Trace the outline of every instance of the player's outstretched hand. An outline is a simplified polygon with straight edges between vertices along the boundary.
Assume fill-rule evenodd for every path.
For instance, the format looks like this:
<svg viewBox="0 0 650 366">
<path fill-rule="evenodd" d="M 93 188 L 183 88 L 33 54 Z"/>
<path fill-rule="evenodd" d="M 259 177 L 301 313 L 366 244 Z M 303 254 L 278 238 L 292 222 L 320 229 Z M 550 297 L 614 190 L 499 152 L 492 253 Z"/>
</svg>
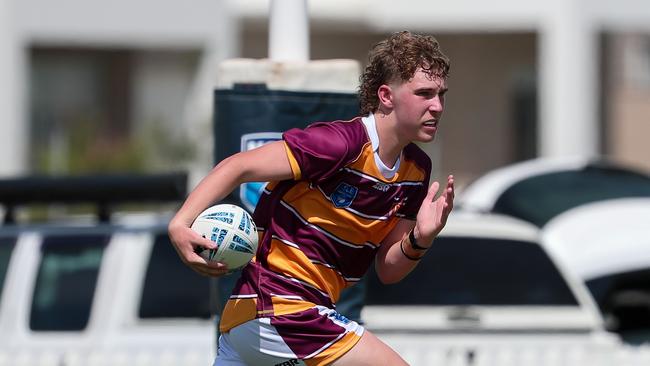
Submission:
<svg viewBox="0 0 650 366">
<path fill-rule="evenodd" d="M 204 249 L 216 249 L 216 244 L 208 239 L 204 238 L 189 227 L 181 223 L 172 221 L 168 227 L 168 233 L 172 244 L 183 262 L 196 272 L 202 275 L 215 277 L 223 275 L 227 273 L 227 266 L 219 262 L 207 261 L 197 253 Z"/>
<path fill-rule="evenodd" d="M 438 198 L 435 198 L 440 186 L 436 180 L 430 186 L 428 193 L 420 207 L 417 217 L 417 221 L 414 230 L 415 237 L 418 239 L 418 245 L 424 246 L 428 246 L 444 227 L 446 223 L 447 219 L 453 208 L 453 202 L 455 194 L 454 189 L 454 179 L 453 175 L 449 175 L 447 179 L 447 185 Z"/>
</svg>

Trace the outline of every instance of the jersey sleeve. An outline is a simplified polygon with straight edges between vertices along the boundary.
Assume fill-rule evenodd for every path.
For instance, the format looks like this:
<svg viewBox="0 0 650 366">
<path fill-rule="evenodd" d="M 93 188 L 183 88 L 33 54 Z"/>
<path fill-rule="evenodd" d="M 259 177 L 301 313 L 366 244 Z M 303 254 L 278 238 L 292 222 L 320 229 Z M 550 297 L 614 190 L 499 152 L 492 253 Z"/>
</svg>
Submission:
<svg viewBox="0 0 650 366">
<path fill-rule="evenodd" d="M 330 176 L 351 161 L 358 157 L 359 153 L 354 147 L 356 145 L 342 124 L 343 122 L 320 122 L 311 125 L 304 129 L 295 128 L 285 132 L 283 136 L 287 149 L 287 153 L 294 175 L 295 179 L 319 181 Z"/>
</svg>

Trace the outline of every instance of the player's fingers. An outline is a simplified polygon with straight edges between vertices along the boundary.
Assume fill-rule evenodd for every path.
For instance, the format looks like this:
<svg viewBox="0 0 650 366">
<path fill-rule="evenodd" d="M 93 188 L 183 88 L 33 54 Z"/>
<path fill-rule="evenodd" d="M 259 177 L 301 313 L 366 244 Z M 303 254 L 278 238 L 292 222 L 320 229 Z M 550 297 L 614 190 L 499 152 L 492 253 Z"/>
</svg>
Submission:
<svg viewBox="0 0 650 366">
<path fill-rule="evenodd" d="M 225 275 L 228 271 L 225 269 L 203 269 L 201 274 L 206 276 L 213 277 L 217 277 Z"/>
<path fill-rule="evenodd" d="M 434 181 L 431 185 L 427 193 L 427 197 L 426 195 L 425 200 L 426 202 L 430 202 L 434 201 L 435 196 L 438 191 L 440 185 L 439 184 L 437 181 Z"/>
<path fill-rule="evenodd" d="M 227 273 L 228 269 L 226 265 L 220 262 L 206 261 L 203 258 L 203 262 L 196 262 L 191 265 L 191 268 L 201 275 L 214 277 L 223 275 Z"/>
<path fill-rule="evenodd" d="M 227 264 L 226 264 L 222 262 L 212 261 L 206 261 L 206 263 L 207 267 L 213 270 L 220 270 L 227 271 L 228 269 Z"/>
<path fill-rule="evenodd" d="M 224 275 L 228 273 L 228 270 L 226 266 L 218 267 L 220 268 L 215 268 L 211 266 L 211 263 L 208 263 L 208 267 L 204 270 L 208 275 L 212 277 L 216 277 Z"/>
<path fill-rule="evenodd" d="M 207 250 L 200 247 L 196 247 L 193 253 L 190 254 L 192 258 L 188 261 L 194 266 L 200 267 L 204 269 L 215 270 L 222 270 L 227 271 L 228 269 L 227 264 L 214 260 L 209 260 L 211 253 L 202 253 Z"/>
<path fill-rule="evenodd" d="M 218 277 L 224 275 L 228 271 L 224 270 L 207 269 L 205 268 L 202 267 L 198 268 L 193 268 L 194 271 L 199 274 L 203 276 L 212 277 Z"/>
<path fill-rule="evenodd" d="M 450 175 L 448 178 L 446 191 L 448 196 L 450 196 L 453 200 L 453 198 L 455 195 L 454 179 L 453 175 Z"/>
<path fill-rule="evenodd" d="M 202 250 L 211 249 L 217 249 L 217 246 L 218 247 L 216 243 L 204 237 L 197 234 L 195 238 L 191 243 L 193 247 L 195 252 L 201 252 Z"/>
</svg>

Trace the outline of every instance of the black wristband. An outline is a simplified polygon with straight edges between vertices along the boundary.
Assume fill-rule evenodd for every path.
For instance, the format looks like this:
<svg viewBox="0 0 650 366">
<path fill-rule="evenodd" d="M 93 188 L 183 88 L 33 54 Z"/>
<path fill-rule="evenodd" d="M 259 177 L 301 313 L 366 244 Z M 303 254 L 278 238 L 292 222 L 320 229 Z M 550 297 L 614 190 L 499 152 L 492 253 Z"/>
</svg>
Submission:
<svg viewBox="0 0 650 366">
<path fill-rule="evenodd" d="M 414 261 L 419 261 L 423 256 L 418 257 L 414 257 L 410 256 L 404 251 L 403 246 L 403 241 L 401 241 L 399 245 L 402 253 L 407 259 Z"/>
<path fill-rule="evenodd" d="M 414 229 L 410 231 L 409 235 L 409 239 L 411 247 L 416 250 L 427 250 L 430 248 L 428 247 L 423 247 L 417 244 L 417 242 L 414 235 Z"/>
</svg>

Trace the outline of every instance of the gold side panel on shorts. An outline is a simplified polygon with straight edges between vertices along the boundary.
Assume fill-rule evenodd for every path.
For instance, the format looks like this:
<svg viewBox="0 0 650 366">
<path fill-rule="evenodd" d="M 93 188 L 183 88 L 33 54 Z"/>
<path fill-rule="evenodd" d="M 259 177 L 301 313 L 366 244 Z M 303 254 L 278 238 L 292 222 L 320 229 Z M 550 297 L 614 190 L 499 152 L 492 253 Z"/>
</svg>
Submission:
<svg viewBox="0 0 650 366">
<path fill-rule="evenodd" d="M 313 358 L 303 360 L 307 366 L 325 366 L 330 365 L 355 346 L 361 337 L 353 332 L 349 332 L 336 342 Z"/>
<path fill-rule="evenodd" d="M 236 298 L 227 300 L 223 313 L 229 316 L 222 316 L 219 326 L 220 332 L 226 332 L 238 325 L 255 318 L 256 314 L 257 300 L 256 298 Z"/>
</svg>

